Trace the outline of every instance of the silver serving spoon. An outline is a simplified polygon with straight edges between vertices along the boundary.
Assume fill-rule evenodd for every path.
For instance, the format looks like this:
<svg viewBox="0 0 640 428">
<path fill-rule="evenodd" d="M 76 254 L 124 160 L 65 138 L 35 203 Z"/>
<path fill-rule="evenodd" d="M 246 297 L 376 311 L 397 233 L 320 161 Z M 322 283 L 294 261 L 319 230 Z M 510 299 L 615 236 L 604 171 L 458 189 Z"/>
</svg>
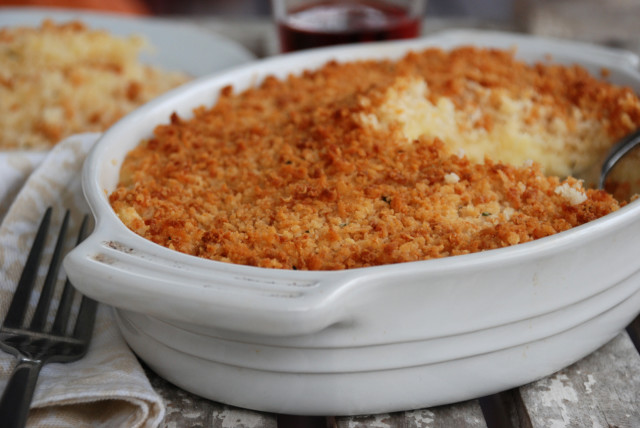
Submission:
<svg viewBox="0 0 640 428">
<path fill-rule="evenodd" d="M 610 150 L 602 166 L 598 186 L 599 189 L 603 189 L 607 177 L 618 161 L 634 148 L 640 144 L 640 128 L 634 132 L 626 136 L 616 143 Z"/>
</svg>

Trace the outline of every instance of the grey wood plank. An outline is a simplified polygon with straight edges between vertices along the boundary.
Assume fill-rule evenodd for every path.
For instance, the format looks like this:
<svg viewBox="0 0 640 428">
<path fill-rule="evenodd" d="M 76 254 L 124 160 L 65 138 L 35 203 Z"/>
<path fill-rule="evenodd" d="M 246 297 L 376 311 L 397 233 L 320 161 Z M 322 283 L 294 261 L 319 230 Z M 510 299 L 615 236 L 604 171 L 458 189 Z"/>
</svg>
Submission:
<svg viewBox="0 0 640 428">
<path fill-rule="evenodd" d="M 506 391 L 483 397 L 478 399 L 481 408 L 486 422 L 489 427 L 532 428 L 531 422 L 525 406 L 523 405 L 519 390 L 515 388 Z"/>
<path fill-rule="evenodd" d="M 483 428 L 487 426 L 477 400 L 473 400 L 445 406 L 440 406 L 431 408 L 385 414 L 336 418 L 336 427 L 341 428 L 454 428 L 458 427 L 473 428 Z"/>
<path fill-rule="evenodd" d="M 627 333 L 623 332 L 610 342 L 592 354 L 572 365 L 544 379 L 519 388 L 523 404 L 527 410 L 533 427 L 619 427 L 640 427 L 640 357 Z"/>
<path fill-rule="evenodd" d="M 166 409 L 165 416 L 159 428 L 180 428 L 184 427 L 195 428 L 225 428 L 229 427 L 244 428 L 277 428 L 277 420 L 276 415 L 239 408 L 222 404 L 194 395 L 175 386 L 160 377 L 143 364 L 144 368 L 153 388 L 163 399 Z"/>
<path fill-rule="evenodd" d="M 416 410 L 405 413 L 406 428 L 437 428 L 458 427 L 483 428 L 487 426 L 480 407 L 477 400 L 472 400 L 446 406 L 440 406 L 429 409 Z"/>
</svg>

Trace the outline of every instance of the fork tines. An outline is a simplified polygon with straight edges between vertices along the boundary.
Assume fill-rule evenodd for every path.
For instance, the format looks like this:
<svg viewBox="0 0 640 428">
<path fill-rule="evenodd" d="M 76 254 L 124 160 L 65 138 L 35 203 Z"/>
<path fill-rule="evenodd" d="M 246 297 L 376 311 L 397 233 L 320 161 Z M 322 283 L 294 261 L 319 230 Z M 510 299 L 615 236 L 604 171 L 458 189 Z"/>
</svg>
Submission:
<svg viewBox="0 0 640 428">
<path fill-rule="evenodd" d="M 2 325 L 6 329 L 18 329 L 26 327 L 26 314 L 31 294 L 35 286 L 41 260 L 51 222 L 52 208 L 48 207 L 42 219 L 9 308 Z M 54 250 L 35 311 L 27 329 L 31 331 L 45 331 L 49 310 L 64 253 L 64 244 L 69 224 L 70 212 L 67 210 L 62 221 Z M 51 328 L 51 334 L 61 335 L 65 334 L 71 311 L 70 312 L 75 292 L 68 280 L 66 280 L 54 321 Z M 95 304 L 93 300 L 84 297 L 77 319 L 85 319 L 86 315 L 80 315 L 88 311 L 95 312 Z M 86 235 L 88 220 L 88 216 L 85 216 L 81 225 L 77 243 L 81 242 Z M 82 330 L 82 326 L 76 325 L 79 334 Z M 82 333 L 83 339 L 92 333 Z M 92 329 L 93 319 L 89 324 Z"/>
<path fill-rule="evenodd" d="M 76 319 L 73 333 L 67 334 L 72 305 L 75 292 L 68 279 L 65 284 L 51 329 L 47 330 L 47 320 L 64 250 L 64 243 L 70 215 L 67 211 L 62 222 L 54 250 L 33 317 L 28 325 L 26 317 L 29 301 L 35 285 L 52 215 L 52 209 L 48 207 L 41 222 L 5 319 L 0 327 L 0 348 L 8 352 L 18 355 L 19 359 L 0 398 L 0 426 L 20 427 L 25 425 L 31 400 L 34 392 L 39 371 L 43 365 L 49 362 L 68 362 L 78 360 L 86 354 L 89 346 L 96 314 L 97 302 L 83 295 Z M 87 228 L 88 216 L 84 216 L 77 242 L 83 239 Z"/>
</svg>

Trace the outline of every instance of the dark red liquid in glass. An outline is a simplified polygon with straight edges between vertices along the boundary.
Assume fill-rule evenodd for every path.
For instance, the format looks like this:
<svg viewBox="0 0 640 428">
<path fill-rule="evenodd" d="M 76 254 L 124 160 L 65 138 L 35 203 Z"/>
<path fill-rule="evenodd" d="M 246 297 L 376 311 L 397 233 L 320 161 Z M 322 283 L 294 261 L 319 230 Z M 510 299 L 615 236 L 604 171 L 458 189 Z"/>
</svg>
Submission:
<svg viewBox="0 0 640 428">
<path fill-rule="evenodd" d="M 346 2 L 337 2 L 321 1 L 290 12 L 285 21 L 278 23 L 282 51 L 286 52 L 322 46 L 350 43 L 409 38 L 417 37 L 419 33 L 421 17 L 410 16 L 407 10 L 399 6 L 370 0 L 355 0 Z"/>
</svg>

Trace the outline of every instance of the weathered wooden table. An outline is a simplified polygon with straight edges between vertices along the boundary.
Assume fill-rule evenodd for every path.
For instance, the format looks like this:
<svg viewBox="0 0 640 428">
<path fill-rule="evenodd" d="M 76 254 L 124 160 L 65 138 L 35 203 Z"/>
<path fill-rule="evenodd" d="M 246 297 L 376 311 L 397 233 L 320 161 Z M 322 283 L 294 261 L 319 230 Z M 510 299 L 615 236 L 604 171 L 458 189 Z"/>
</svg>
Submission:
<svg viewBox="0 0 640 428">
<path fill-rule="evenodd" d="M 628 328 L 609 343 L 587 357 L 551 376 L 513 390 L 465 402 L 431 408 L 386 414 L 346 417 L 300 417 L 258 412 L 229 406 L 204 399 L 184 391 L 170 384 L 147 369 L 152 384 L 165 401 L 167 408 L 167 413 L 162 426 L 166 428 L 191 427 L 206 427 L 225 428 L 230 427 L 261 428 L 317 427 L 362 428 L 370 427 L 383 428 L 515 427 L 522 428 L 570 427 L 617 428 L 640 428 L 640 316 Z"/>
<path fill-rule="evenodd" d="M 640 427 L 640 316 L 628 328 L 609 343 L 582 360 L 548 377 L 522 387 L 470 401 L 432 408 L 385 414 L 348 417 L 301 417 L 258 412 L 229 406 L 198 397 L 174 386 L 146 369 L 152 384 L 165 401 L 168 412 L 162 425 L 167 428 L 190 427 L 234 427 L 253 428 L 318 427 L 361 428 L 367 427 L 390 428 L 483 427 L 556 427 L 619 427 Z M 202 17 L 185 19 L 227 36 L 243 44 L 259 56 L 268 56 L 276 51 L 271 23 L 263 20 L 233 22 Z M 425 27 L 428 31 L 436 31 L 452 27 L 507 29 L 497 25 L 468 20 L 455 21 L 427 20 Z"/>
</svg>

